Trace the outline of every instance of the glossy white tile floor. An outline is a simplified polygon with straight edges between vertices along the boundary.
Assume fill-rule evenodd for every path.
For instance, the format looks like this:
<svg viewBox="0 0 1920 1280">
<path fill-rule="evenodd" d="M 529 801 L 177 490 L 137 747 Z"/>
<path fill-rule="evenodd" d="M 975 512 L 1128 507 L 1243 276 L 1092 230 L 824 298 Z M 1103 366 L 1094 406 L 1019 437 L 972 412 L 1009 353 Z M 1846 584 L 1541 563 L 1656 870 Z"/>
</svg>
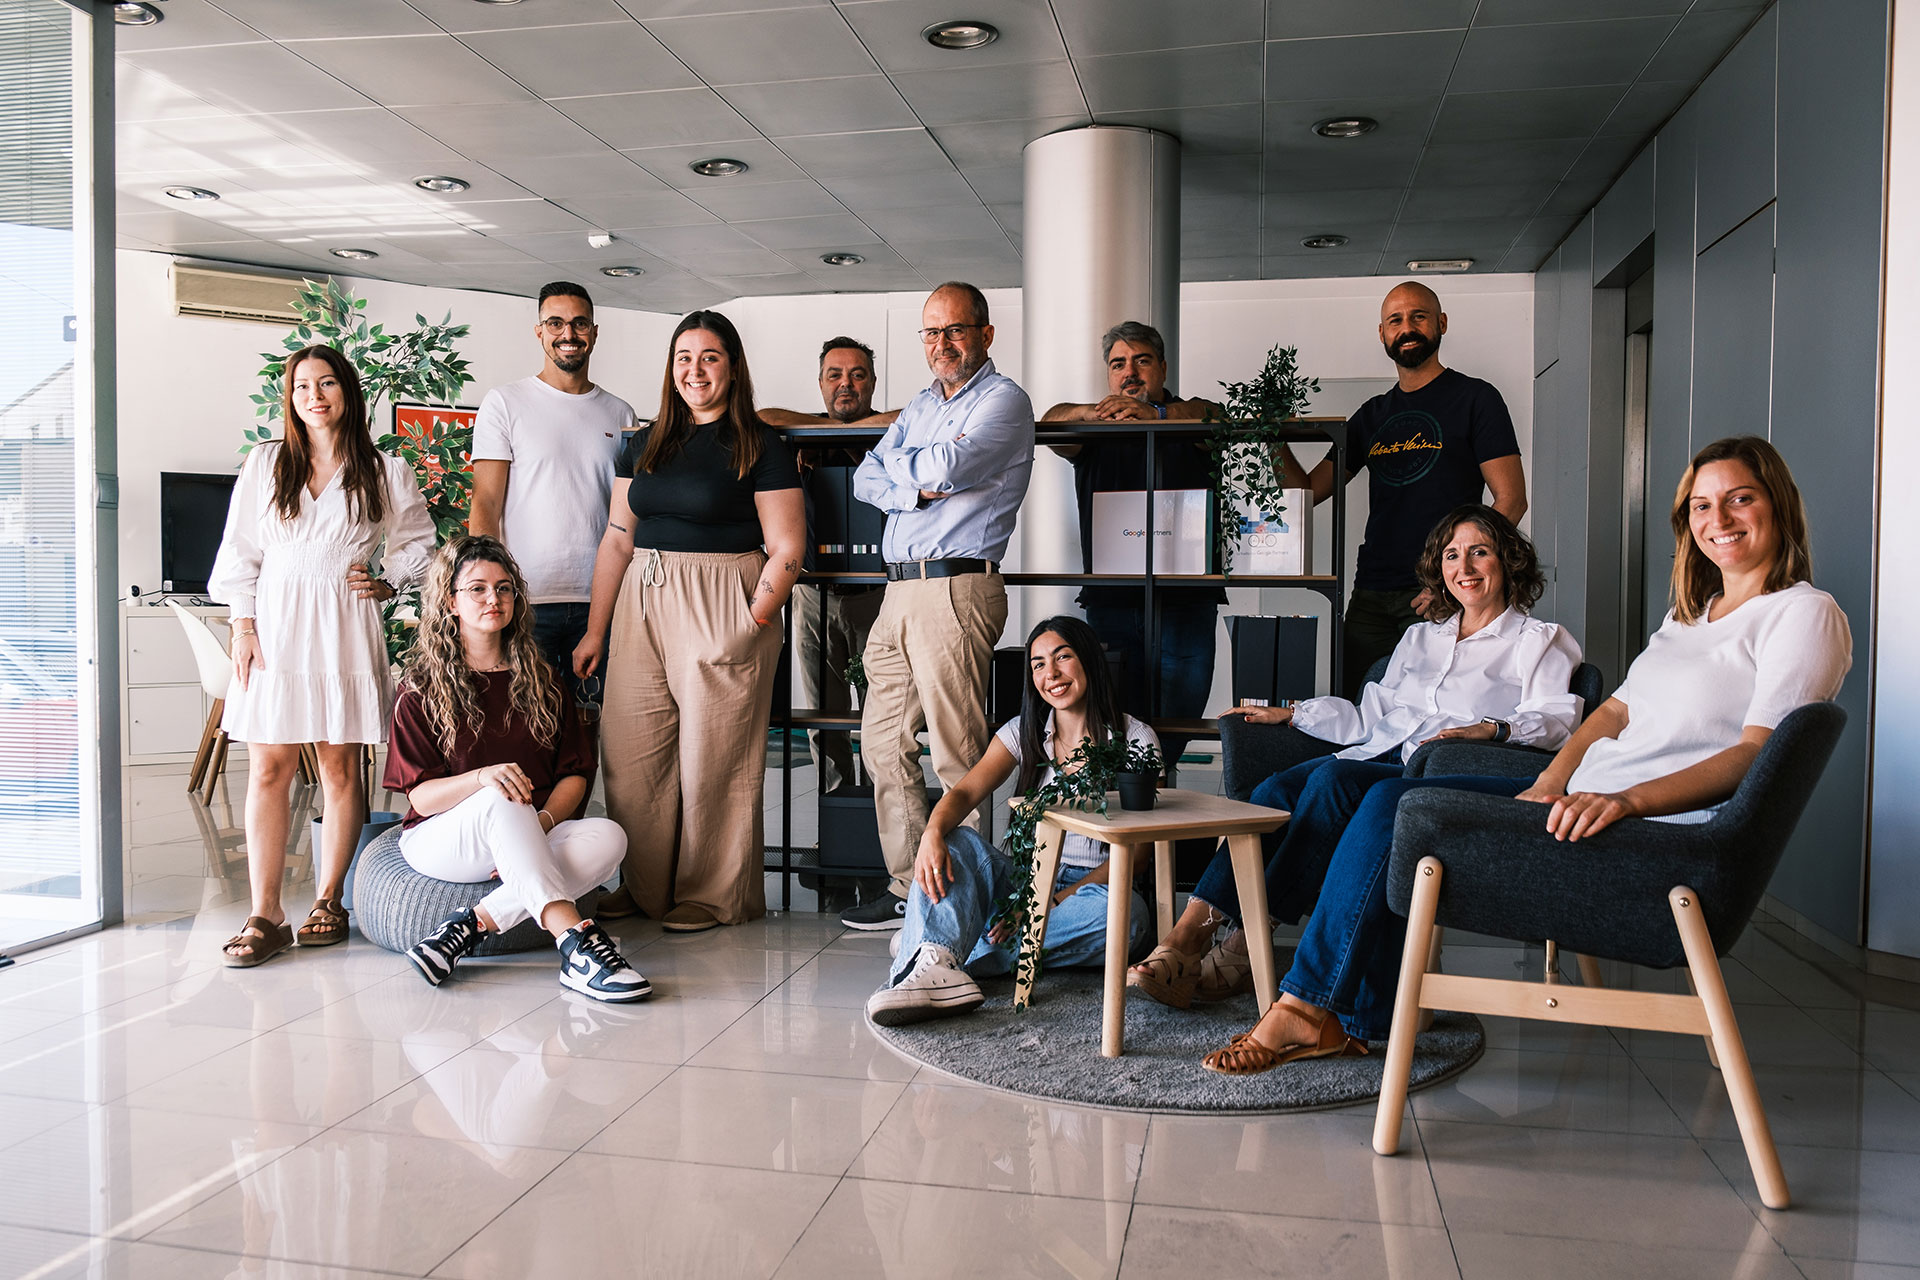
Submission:
<svg viewBox="0 0 1920 1280">
<path fill-rule="evenodd" d="M 622 945 L 660 990 L 649 1005 L 612 1011 L 562 993 L 548 954 L 464 967 L 452 985 L 430 991 L 403 961 L 361 940 L 242 973 L 221 968 L 216 948 L 245 913 L 233 791 L 196 814 L 175 771 L 143 771 L 128 780 L 130 924 L 0 969 L 0 1275 L 40 1277 L 689 1277 L 1166 1276 L 1644 1276 L 1920 1280 L 1920 1023 L 1911 990 L 1882 986 L 1866 1001 L 1759 929 L 1727 966 L 1797 1205 L 1783 1214 L 1759 1207 L 1721 1084 L 1695 1040 L 1494 1021 L 1486 1058 L 1456 1083 L 1415 1097 L 1402 1156 L 1370 1154 L 1371 1109 L 1254 1120 L 1148 1117 L 1028 1102 L 919 1071 L 875 1042 L 857 1006 L 886 967 L 884 943 L 803 913 L 685 939 L 622 921 Z M 1506 974 L 1539 958 L 1515 947 L 1449 946 L 1449 969 Z M 1675 976 L 1618 972 L 1611 980 L 1665 985 Z"/>
</svg>

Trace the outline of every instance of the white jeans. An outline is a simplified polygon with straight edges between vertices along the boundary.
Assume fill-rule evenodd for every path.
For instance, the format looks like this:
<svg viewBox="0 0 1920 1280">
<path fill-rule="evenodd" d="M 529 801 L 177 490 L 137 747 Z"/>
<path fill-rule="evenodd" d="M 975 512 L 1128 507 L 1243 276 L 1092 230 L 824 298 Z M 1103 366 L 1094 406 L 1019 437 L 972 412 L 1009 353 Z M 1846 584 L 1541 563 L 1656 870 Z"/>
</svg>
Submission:
<svg viewBox="0 0 1920 1280">
<path fill-rule="evenodd" d="M 417 824 L 402 834 L 399 849 L 408 863 L 421 874 L 456 883 L 481 883 L 498 874 L 502 884 L 478 904 L 503 932 L 527 919 L 536 919 L 554 902 L 573 902 L 588 890 L 608 880 L 626 852 L 626 834 L 616 823 L 604 818 L 584 818 L 560 823 L 543 834 L 535 808 L 513 802 L 488 785 L 454 806 Z"/>
</svg>

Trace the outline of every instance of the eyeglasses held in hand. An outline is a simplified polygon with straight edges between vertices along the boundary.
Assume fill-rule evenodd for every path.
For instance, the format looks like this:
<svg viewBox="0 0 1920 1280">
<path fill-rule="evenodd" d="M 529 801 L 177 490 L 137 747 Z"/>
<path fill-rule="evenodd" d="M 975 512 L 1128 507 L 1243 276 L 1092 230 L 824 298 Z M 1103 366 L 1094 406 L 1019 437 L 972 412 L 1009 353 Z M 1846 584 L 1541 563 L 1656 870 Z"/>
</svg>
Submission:
<svg viewBox="0 0 1920 1280">
<path fill-rule="evenodd" d="M 917 331 L 924 344 L 932 345 L 944 338 L 950 342 L 958 342 L 969 329 L 985 328 L 980 324 L 953 324 L 940 328 L 926 328 Z"/>
<path fill-rule="evenodd" d="M 503 583 L 496 587 L 485 584 L 474 584 L 464 587 L 456 588 L 456 591 L 475 603 L 479 603 L 491 598 L 496 598 L 502 601 L 513 601 L 517 595 L 515 587 L 510 584 Z"/>
<path fill-rule="evenodd" d="M 540 320 L 541 325 L 548 333 L 556 335 L 570 330 L 574 333 L 584 335 L 594 327 L 594 321 L 587 317 L 577 317 L 570 319 L 557 316 L 551 316 Z"/>
</svg>

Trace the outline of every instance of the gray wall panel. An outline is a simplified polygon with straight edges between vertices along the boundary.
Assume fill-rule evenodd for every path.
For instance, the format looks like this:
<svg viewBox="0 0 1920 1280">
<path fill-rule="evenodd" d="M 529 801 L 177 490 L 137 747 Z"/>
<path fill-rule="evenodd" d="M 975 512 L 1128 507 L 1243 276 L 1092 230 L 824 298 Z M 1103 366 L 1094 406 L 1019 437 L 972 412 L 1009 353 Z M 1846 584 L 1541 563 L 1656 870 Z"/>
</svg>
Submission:
<svg viewBox="0 0 1920 1280">
<path fill-rule="evenodd" d="M 1559 305 L 1562 292 L 1559 264 L 1561 255 L 1557 252 L 1535 273 L 1534 320 L 1534 371 L 1536 375 L 1544 371 L 1558 358 L 1559 344 L 1558 339 Z"/>
<path fill-rule="evenodd" d="M 1880 118 L 1886 101 L 1887 14 L 1878 6 L 1818 4 L 1811 0 L 1784 0 L 1780 6 L 1780 47 L 1794 54 L 1780 65 L 1779 174 L 1772 438 L 1790 463 L 1808 506 L 1817 584 L 1834 595 L 1851 620 L 1855 665 L 1839 699 L 1850 715 L 1848 728 L 1775 877 L 1773 892 L 1831 933 L 1855 941 L 1861 925 L 1872 622 L 1873 468 L 1878 420 L 1877 392 L 1883 203 L 1880 188 L 1885 142 L 1883 131 L 1867 126 Z M 1865 938 L 1869 945 L 1920 955 L 1920 928 L 1911 909 L 1920 881 L 1920 848 L 1888 841 L 1873 848 L 1873 883 L 1895 903 L 1881 918 L 1902 928 L 1899 937 Z M 1835 119 L 1862 122 L 1860 127 L 1833 129 Z"/>
<path fill-rule="evenodd" d="M 1693 416 L 1692 435 L 1694 449 L 1721 437 L 1746 434 L 1766 436 L 1770 433 L 1772 383 L 1774 211 L 1768 208 L 1699 255 L 1696 272 Z"/>
<path fill-rule="evenodd" d="M 1552 619 L 1569 627 L 1583 643 L 1588 632 L 1587 579 L 1589 501 L 1587 463 L 1592 326 L 1591 291 L 1593 218 L 1591 214 L 1576 227 L 1562 247 L 1562 301 L 1558 326 L 1560 359 L 1555 368 L 1552 423 L 1555 440 L 1552 477 L 1541 479 L 1539 500 L 1555 523 L 1556 611 Z M 1541 425 L 1536 419 L 1536 439 Z"/>
<path fill-rule="evenodd" d="M 1648 450 L 1648 512 L 1670 512 L 1673 490 L 1690 458 L 1693 372 L 1696 185 L 1695 166 L 1697 102 L 1682 108 L 1659 137 L 1657 152 L 1654 319 L 1649 369 Z M 1646 541 L 1645 614 L 1650 628 L 1656 629 L 1670 607 L 1670 576 L 1674 546 L 1660 519 L 1650 518 Z"/>
<path fill-rule="evenodd" d="M 1696 97 L 1700 108 L 1698 141 L 1699 245 L 1709 246 L 1775 197 L 1775 49 L 1778 24 L 1777 7 L 1755 24 L 1702 85 Z"/>
<path fill-rule="evenodd" d="M 1593 283 L 1610 275 L 1654 230 L 1657 165 L 1657 140 L 1642 151 L 1595 208 L 1595 237 L 1593 259 Z"/>
</svg>

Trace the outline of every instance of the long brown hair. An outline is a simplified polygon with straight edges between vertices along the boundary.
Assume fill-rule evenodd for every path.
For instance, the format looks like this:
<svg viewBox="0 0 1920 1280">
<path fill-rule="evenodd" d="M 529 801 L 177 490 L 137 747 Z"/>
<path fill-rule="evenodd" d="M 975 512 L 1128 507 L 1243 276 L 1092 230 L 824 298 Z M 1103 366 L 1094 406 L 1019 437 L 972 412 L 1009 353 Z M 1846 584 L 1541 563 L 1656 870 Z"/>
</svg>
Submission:
<svg viewBox="0 0 1920 1280">
<path fill-rule="evenodd" d="M 1035 643 L 1046 633 L 1057 633 L 1078 658 L 1086 679 L 1085 715 L 1087 735 L 1097 743 L 1125 734 L 1126 718 L 1099 639 L 1088 623 L 1076 616 L 1064 615 L 1044 619 L 1032 627 L 1025 643 L 1029 669 L 1022 690 L 1019 734 L 1021 757 L 1017 788 L 1023 796 L 1038 785 L 1041 773 L 1055 765 L 1044 744 L 1054 710 L 1039 693 L 1031 665 Z M 1056 743 L 1056 748 L 1068 748 L 1068 744 Z"/>
<path fill-rule="evenodd" d="M 1427 616 L 1433 621 L 1444 621 L 1462 610 L 1460 604 L 1446 587 L 1441 561 L 1457 527 L 1463 523 L 1473 524 L 1486 536 L 1502 566 L 1505 604 L 1526 614 L 1541 597 L 1546 585 L 1533 544 L 1507 517 L 1491 506 L 1474 503 L 1462 505 L 1446 515 L 1430 532 L 1415 568 L 1420 585 L 1432 594 Z"/>
<path fill-rule="evenodd" d="M 1699 469 L 1714 462 L 1733 461 L 1745 466 L 1768 496 L 1776 538 L 1775 557 L 1765 580 L 1766 594 L 1812 579 L 1812 563 L 1804 503 L 1787 463 L 1770 441 L 1752 435 L 1719 439 L 1696 453 L 1677 488 L 1671 512 L 1671 525 L 1677 542 L 1670 585 L 1674 614 L 1682 623 L 1692 623 L 1705 613 L 1712 598 L 1723 591 L 1722 571 L 1700 549 L 1693 538 L 1688 505 Z"/>
<path fill-rule="evenodd" d="M 514 589 L 512 613 L 502 640 L 510 678 L 509 720 L 524 723 L 538 742 L 551 746 L 558 735 L 560 684 L 552 668 L 541 653 L 533 635 L 533 610 L 520 569 L 504 545 L 489 535 L 461 535 L 438 550 L 421 593 L 419 623 L 406 663 L 406 681 L 421 701 L 442 751 L 451 755 L 462 727 L 479 736 L 485 726 L 474 673 L 467 664 L 454 597 L 461 573 L 475 563 L 494 563 L 504 570 Z"/>
<path fill-rule="evenodd" d="M 728 449 L 738 478 L 744 480 L 761 455 L 761 433 L 747 361 L 737 329 L 723 314 L 708 309 L 690 313 L 677 325 L 669 341 L 659 409 L 636 463 L 636 469 L 650 474 L 677 455 L 696 428 L 692 414 L 674 383 L 674 354 L 679 336 L 698 329 L 715 334 L 721 341 L 729 359 L 731 378 L 726 415 L 718 424 L 722 442 Z"/>
<path fill-rule="evenodd" d="M 294 520 L 300 513 L 302 494 L 312 475 L 312 446 L 308 428 L 295 407 L 294 375 L 302 362 L 315 358 L 329 366 L 341 387 L 346 408 L 336 428 L 336 448 L 341 454 L 342 486 L 347 496 L 349 508 L 370 524 L 379 524 L 385 515 L 383 457 L 372 444 L 364 395 L 358 373 L 342 352 L 328 345 L 314 344 L 293 353 L 284 364 L 282 412 L 286 427 L 285 438 L 274 462 L 273 506 L 283 520 Z"/>
</svg>

